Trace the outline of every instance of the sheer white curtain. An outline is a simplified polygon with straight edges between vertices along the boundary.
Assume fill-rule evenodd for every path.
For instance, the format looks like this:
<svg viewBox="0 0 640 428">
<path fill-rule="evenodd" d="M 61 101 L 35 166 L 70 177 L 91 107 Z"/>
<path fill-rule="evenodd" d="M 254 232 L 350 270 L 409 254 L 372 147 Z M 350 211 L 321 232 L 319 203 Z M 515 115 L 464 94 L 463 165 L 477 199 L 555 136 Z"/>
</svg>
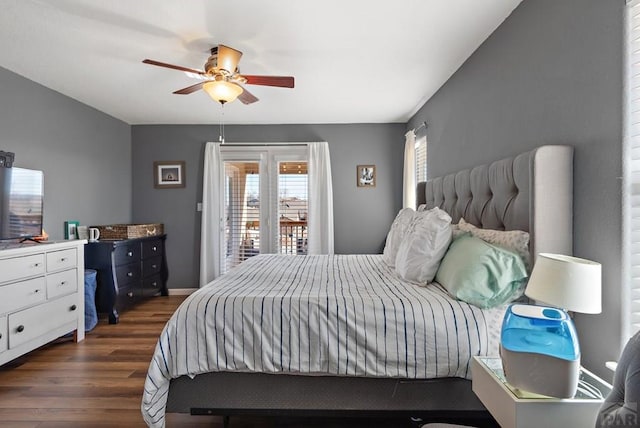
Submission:
<svg viewBox="0 0 640 428">
<path fill-rule="evenodd" d="M 320 142 L 308 144 L 308 177 L 309 185 L 308 254 L 334 254 L 334 235 L 333 202 L 331 170 L 328 142 Z"/>
<path fill-rule="evenodd" d="M 416 137 L 414 130 L 410 130 L 405 135 L 406 140 L 405 142 L 404 163 L 403 186 L 403 208 L 411 208 L 416 209 L 416 179 L 415 144 Z"/>
<path fill-rule="evenodd" d="M 219 206 L 223 203 L 222 188 L 220 183 L 224 183 L 224 171 L 221 167 L 220 143 L 208 142 L 205 147 L 203 181 L 203 190 L 201 220 L 200 280 L 200 287 L 202 287 L 220 275 L 221 246 L 220 248 L 222 225 Z"/>
</svg>

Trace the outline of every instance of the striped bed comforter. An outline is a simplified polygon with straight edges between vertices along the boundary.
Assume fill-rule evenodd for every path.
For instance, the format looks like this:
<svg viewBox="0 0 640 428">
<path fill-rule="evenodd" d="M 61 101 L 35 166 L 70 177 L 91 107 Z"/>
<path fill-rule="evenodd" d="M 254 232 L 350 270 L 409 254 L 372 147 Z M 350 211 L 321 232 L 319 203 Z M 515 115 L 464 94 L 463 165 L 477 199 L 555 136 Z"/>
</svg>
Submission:
<svg viewBox="0 0 640 428">
<path fill-rule="evenodd" d="M 382 260 L 382 255 L 332 255 L 302 256 L 260 255 L 250 259 L 188 297 L 168 321 L 159 339 L 148 371 L 142 404 L 143 419 L 151 426 L 164 426 L 164 412 L 170 380 L 183 375 L 193 376 L 210 371 L 229 371 L 407 378 L 470 377 L 470 358 L 475 355 L 497 355 L 503 308 L 484 310 L 453 299 L 437 284 L 420 287 L 400 279 Z"/>
</svg>

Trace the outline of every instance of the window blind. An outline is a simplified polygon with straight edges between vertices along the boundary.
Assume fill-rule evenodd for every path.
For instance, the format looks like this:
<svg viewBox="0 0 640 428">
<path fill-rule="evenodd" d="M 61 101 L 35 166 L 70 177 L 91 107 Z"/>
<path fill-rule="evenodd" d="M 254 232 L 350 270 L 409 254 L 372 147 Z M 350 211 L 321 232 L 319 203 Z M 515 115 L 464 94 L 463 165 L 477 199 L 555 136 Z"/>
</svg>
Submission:
<svg viewBox="0 0 640 428">
<path fill-rule="evenodd" d="M 224 197 L 225 204 L 224 227 L 224 250 L 222 254 L 221 272 L 225 273 L 230 269 L 247 259 L 260 253 L 260 187 L 259 162 L 225 161 L 225 182 Z"/>
<path fill-rule="evenodd" d="M 416 180 L 416 184 L 422 181 L 426 181 L 427 177 L 427 143 L 426 134 L 416 139 L 415 146 Z"/>
<path fill-rule="evenodd" d="M 625 246 L 626 259 L 624 288 L 622 295 L 626 303 L 627 322 L 625 326 L 629 336 L 640 330 L 640 0 L 628 1 L 627 7 L 626 62 L 625 90 L 624 95 L 625 99 L 624 178 L 624 231 L 623 238 Z"/>
</svg>

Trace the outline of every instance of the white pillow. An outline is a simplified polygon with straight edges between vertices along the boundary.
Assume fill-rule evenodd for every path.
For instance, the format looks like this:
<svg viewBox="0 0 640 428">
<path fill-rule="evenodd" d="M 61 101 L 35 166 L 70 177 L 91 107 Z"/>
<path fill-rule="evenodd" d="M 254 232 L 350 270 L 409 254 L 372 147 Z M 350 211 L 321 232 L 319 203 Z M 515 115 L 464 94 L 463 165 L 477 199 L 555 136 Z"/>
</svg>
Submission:
<svg viewBox="0 0 640 428">
<path fill-rule="evenodd" d="M 474 236 L 494 245 L 497 245 L 512 251 L 519 255 L 522 259 L 525 265 L 527 272 L 531 272 L 529 242 L 529 233 L 524 231 L 518 230 L 503 231 L 490 229 L 485 229 L 479 228 L 461 218 L 458 224 L 460 231 L 469 232 Z"/>
<path fill-rule="evenodd" d="M 395 264 L 395 270 L 403 279 L 420 284 L 427 284 L 433 281 L 441 260 L 446 252 L 452 238 L 451 217 L 444 211 L 436 207 L 430 210 L 416 213 L 398 249 Z"/>
<path fill-rule="evenodd" d="M 396 257 L 399 245 L 402 241 L 406 231 L 412 220 L 415 212 L 412 208 L 405 208 L 400 210 L 391 226 L 387 236 L 385 246 L 383 252 L 383 260 L 389 267 L 394 268 Z"/>
</svg>

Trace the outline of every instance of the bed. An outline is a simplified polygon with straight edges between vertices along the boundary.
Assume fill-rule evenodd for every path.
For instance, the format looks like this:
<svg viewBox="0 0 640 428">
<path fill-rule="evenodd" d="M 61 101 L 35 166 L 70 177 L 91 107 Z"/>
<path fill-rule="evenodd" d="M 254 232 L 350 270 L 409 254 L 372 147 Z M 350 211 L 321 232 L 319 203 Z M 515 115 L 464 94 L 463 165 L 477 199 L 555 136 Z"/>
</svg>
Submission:
<svg viewBox="0 0 640 428">
<path fill-rule="evenodd" d="M 149 426 L 163 426 L 165 412 L 230 415 L 242 414 L 420 416 L 436 420 L 452 418 L 459 420 L 479 418 L 487 412 L 471 391 L 469 365 L 472 355 L 492 355 L 497 351 L 499 326 L 504 308 L 484 310 L 452 298 L 441 286 L 409 287 L 376 255 L 285 256 L 259 255 L 194 293 L 180 306 L 161 334 L 146 380 L 142 406 L 143 415 Z M 544 146 L 516 156 L 441 177 L 417 185 L 418 202 L 428 209 L 437 207 L 449 213 L 454 223 L 462 219 L 483 229 L 529 231 L 531 257 L 540 252 L 572 253 L 572 148 L 568 146 Z"/>
</svg>

